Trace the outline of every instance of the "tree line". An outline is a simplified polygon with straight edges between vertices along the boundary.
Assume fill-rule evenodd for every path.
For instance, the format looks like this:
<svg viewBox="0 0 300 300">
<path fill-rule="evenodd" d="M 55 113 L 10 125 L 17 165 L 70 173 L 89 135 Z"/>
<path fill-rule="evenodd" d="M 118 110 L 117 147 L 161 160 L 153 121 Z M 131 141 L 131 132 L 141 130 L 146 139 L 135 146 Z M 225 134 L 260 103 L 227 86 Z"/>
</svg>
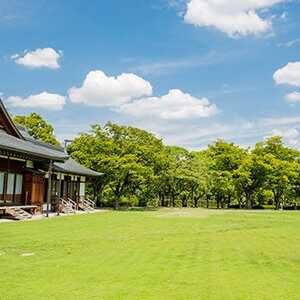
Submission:
<svg viewBox="0 0 300 300">
<path fill-rule="evenodd" d="M 89 184 L 89 196 L 94 198 L 99 206 L 112 206 L 117 209 L 121 206 L 182 207 L 241 208 L 253 209 L 257 208 L 294 209 L 300 208 L 300 165 L 299 160 L 300 154 L 298 150 L 287 147 L 280 136 L 274 136 L 256 144 L 254 148 L 244 149 L 233 143 L 219 140 L 208 146 L 206 150 L 194 151 L 189 151 L 184 148 L 164 145 L 161 140 L 149 132 L 136 128 L 109 123 L 104 126 L 96 125 L 92 126 L 90 131 L 77 136 L 67 149 L 68 153 L 80 163 L 104 174 L 100 177 L 95 179 Z M 29 133 L 34 136 L 48 142 L 57 143 L 50 125 L 45 122 L 31 122 L 27 119 L 27 123 L 31 125 Z M 32 118 L 31 114 L 25 118 L 15 117 L 16 121 L 21 120 L 26 127 L 26 118 Z M 39 124 L 36 129 L 33 123 Z M 42 131 L 41 127 L 48 127 Z M 37 119 L 37 114 L 32 115 Z"/>
</svg>

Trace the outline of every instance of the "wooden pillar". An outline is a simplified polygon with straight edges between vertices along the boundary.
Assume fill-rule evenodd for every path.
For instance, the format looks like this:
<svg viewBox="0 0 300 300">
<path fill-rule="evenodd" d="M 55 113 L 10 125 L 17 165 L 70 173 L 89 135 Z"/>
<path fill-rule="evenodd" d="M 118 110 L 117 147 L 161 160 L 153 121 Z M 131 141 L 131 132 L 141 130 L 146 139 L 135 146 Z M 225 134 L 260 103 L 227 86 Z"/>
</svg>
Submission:
<svg viewBox="0 0 300 300">
<path fill-rule="evenodd" d="M 59 217 L 60 213 L 60 203 L 61 199 L 60 201 L 61 195 L 61 188 L 62 178 L 62 174 L 59 173 L 58 189 L 58 205 L 57 214 Z"/>
<path fill-rule="evenodd" d="M 51 200 L 52 184 L 52 176 L 53 162 L 54 161 L 50 160 L 48 174 L 48 183 L 47 200 L 47 209 L 46 216 L 49 217 L 50 204 Z"/>
<path fill-rule="evenodd" d="M 10 169 L 10 157 L 8 154 L 7 161 L 7 169 L 5 173 L 4 179 L 3 196 L 3 201 L 6 206 L 7 202 L 7 196 L 8 176 Z"/>
</svg>

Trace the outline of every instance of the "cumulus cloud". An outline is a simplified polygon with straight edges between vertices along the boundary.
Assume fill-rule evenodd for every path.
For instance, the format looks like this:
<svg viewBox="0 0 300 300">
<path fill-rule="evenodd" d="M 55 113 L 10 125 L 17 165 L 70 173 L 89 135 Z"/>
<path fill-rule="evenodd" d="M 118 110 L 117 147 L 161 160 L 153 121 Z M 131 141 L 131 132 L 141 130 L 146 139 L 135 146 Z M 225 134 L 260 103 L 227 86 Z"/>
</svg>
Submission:
<svg viewBox="0 0 300 300">
<path fill-rule="evenodd" d="M 284 2 L 287 0 L 209 0 L 189 0 L 184 18 L 187 23 L 202 27 L 213 27 L 225 33 L 231 37 L 245 36 L 250 35 L 256 35 L 264 33 L 268 31 L 272 28 L 272 23 L 271 19 L 268 19 L 261 16 L 260 11 L 264 9 L 267 9 L 278 3 Z"/>
<path fill-rule="evenodd" d="M 300 102 L 300 92 L 294 92 L 287 94 L 285 97 L 286 101 L 292 104 L 295 103 L 296 103 Z"/>
<path fill-rule="evenodd" d="M 123 121 L 127 120 L 130 125 L 149 130 L 159 136 L 163 137 L 167 143 L 173 143 L 177 136 L 186 133 L 187 126 L 194 129 L 198 127 L 197 136 L 205 136 L 208 132 L 201 126 L 196 126 L 200 122 L 204 123 L 219 112 L 216 105 L 211 103 L 208 99 L 195 97 L 178 89 L 171 90 L 165 95 L 158 97 L 152 96 L 152 87 L 150 83 L 137 75 L 131 74 L 125 74 L 115 77 L 109 77 L 103 72 L 98 70 L 89 72 L 81 86 L 71 88 L 68 92 L 68 96 L 71 102 L 85 104 L 91 106 L 102 107 L 106 107 L 119 114 Z M 213 128 L 212 132 L 215 134 L 220 131 L 220 126 Z M 186 146 L 191 141 L 183 141 Z M 221 130 L 225 130 L 223 126 Z"/>
<path fill-rule="evenodd" d="M 284 141 L 290 146 L 295 147 L 299 146 L 300 139 L 300 135 L 299 131 L 295 128 L 288 128 L 290 129 L 283 130 L 279 129 L 275 129 L 272 131 L 272 135 L 275 135 L 283 137 Z"/>
<path fill-rule="evenodd" d="M 59 61 L 62 55 L 62 51 L 57 51 L 52 48 L 40 48 L 33 51 L 26 52 L 22 55 L 18 54 L 11 55 L 11 59 L 17 63 L 17 64 L 25 66 L 25 67 L 33 69 L 40 68 L 58 69 L 60 68 Z"/>
<path fill-rule="evenodd" d="M 119 109 L 120 112 L 137 118 L 143 119 L 162 120 L 169 121 L 186 120 L 210 117 L 217 114 L 218 110 L 215 104 L 211 104 L 208 99 L 204 98 L 199 99 L 177 89 L 170 90 L 168 94 L 160 97 L 150 97 L 141 99 L 122 105 Z"/>
<path fill-rule="evenodd" d="M 110 77 L 100 70 L 96 70 L 88 73 L 81 87 L 72 87 L 68 92 L 70 100 L 74 103 L 83 103 L 91 106 L 106 107 L 114 107 L 138 98 L 152 95 L 152 87 L 150 83 L 137 75 L 128 73 L 124 73 L 116 77 Z"/>
<path fill-rule="evenodd" d="M 52 111 L 62 110 L 65 104 L 65 97 L 57 94 L 54 94 L 46 92 L 42 92 L 42 93 L 34 95 L 31 95 L 26 98 L 24 98 L 17 96 L 11 96 L 7 98 L 7 100 L 8 104 L 12 107 L 21 108 L 37 108 L 47 110 L 54 110 Z"/>
<path fill-rule="evenodd" d="M 284 84 L 292 86 L 300 87 L 300 62 L 291 62 L 279 69 L 275 72 L 273 77 L 274 79 L 277 84 Z"/>
</svg>

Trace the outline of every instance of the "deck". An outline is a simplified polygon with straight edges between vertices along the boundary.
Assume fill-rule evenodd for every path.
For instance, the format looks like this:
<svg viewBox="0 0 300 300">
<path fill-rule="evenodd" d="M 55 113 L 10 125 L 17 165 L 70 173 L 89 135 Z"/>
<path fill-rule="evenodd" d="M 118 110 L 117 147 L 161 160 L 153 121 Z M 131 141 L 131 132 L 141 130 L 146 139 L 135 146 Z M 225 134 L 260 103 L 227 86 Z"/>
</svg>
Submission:
<svg viewBox="0 0 300 300">
<path fill-rule="evenodd" d="M 4 211 L 8 209 L 14 208 L 27 209 L 36 209 L 39 207 L 35 205 L 10 205 L 8 206 L 0 206 L 0 211 L 2 210 Z"/>
</svg>

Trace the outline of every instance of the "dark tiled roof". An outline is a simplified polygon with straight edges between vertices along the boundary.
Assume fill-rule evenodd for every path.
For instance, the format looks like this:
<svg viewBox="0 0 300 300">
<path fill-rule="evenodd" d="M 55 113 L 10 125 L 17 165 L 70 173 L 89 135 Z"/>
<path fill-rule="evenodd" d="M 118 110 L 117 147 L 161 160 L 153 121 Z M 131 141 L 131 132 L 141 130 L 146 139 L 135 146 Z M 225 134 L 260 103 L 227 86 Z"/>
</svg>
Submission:
<svg viewBox="0 0 300 300">
<path fill-rule="evenodd" d="M 8 150 L 19 153 L 24 153 L 34 157 L 59 161 L 63 161 L 68 158 L 68 155 L 64 152 L 60 150 L 48 145 L 46 146 L 37 141 L 32 141 L 24 139 L 20 139 L 6 133 L 2 131 L 0 134 L 0 149 Z"/>
<path fill-rule="evenodd" d="M 102 174 L 92 170 L 85 167 L 76 162 L 74 159 L 70 158 L 63 163 L 57 163 L 59 162 L 54 163 L 54 170 L 60 172 L 67 173 L 76 174 L 84 176 L 100 176 L 104 174 Z"/>
<path fill-rule="evenodd" d="M 71 158 L 65 153 L 64 149 L 60 146 L 55 146 L 48 144 L 42 142 L 30 136 L 25 128 L 21 126 L 16 126 L 13 122 L 6 109 L 3 103 L 0 98 L 0 111 L 2 111 L 14 135 L 9 134 L 3 130 L 0 129 L 0 149 L 6 150 L 17 153 L 26 154 L 35 158 L 39 159 L 54 160 L 54 170 L 65 173 L 81 175 L 86 176 L 101 176 L 102 174 L 89 169 L 81 165 Z"/>
</svg>

